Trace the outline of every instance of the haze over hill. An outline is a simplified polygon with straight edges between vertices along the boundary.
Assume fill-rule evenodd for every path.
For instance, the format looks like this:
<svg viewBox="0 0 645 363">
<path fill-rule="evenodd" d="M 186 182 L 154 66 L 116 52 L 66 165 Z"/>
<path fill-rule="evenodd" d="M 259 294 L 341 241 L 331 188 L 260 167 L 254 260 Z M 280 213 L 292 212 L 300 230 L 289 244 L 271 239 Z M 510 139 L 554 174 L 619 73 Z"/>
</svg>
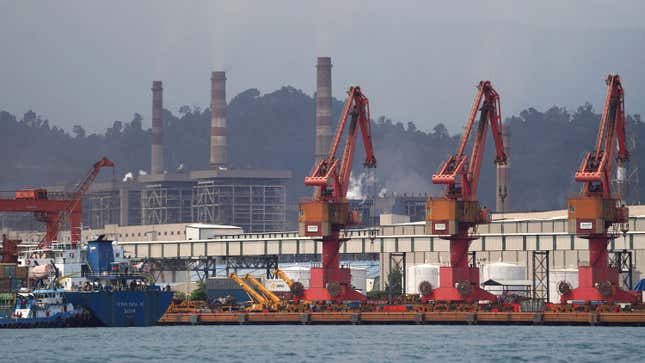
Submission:
<svg viewBox="0 0 645 363">
<path fill-rule="evenodd" d="M 597 110 L 603 106 L 603 78 L 610 72 L 620 73 L 627 91 L 626 108 L 630 113 L 645 113 L 645 81 L 645 23 L 641 20 L 645 11 L 644 1 L 524 1 L 506 0 L 490 2 L 388 1 L 352 2 L 332 0 L 321 2 L 285 1 L 136 1 L 91 2 L 72 0 L 62 2 L 0 1 L 0 44 L 4 45 L 0 70 L 0 108 L 19 115 L 32 108 L 66 130 L 79 123 L 92 133 L 104 130 L 113 119 L 128 120 L 135 111 L 142 114 L 145 127 L 150 125 L 149 87 L 152 79 L 164 80 L 166 108 L 175 111 L 184 104 L 207 104 L 211 70 L 227 71 L 229 98 L 251 87 L 267 93 L 287 84 L 296 85 L 311 95 L 315 86 L 314 64 L 317 56 L 331 56 L 334 64 L 333 95 L 340 99 L 349 85 L 359 84 L 370 98 L 375 116 L 385 114 L 406 124 L 412 120 L 420 130 L 429 132 L 440 121 L 453 133 L 460 132 L 474 94 L 474 86 L 480 79 L 490 79 L 502 96 L 503 115 L 517 114 L 530 105 L 542 110 L 557 105 L 573 109 L 589 100 Z"/>
<path fill-rule="evenodd" d="M 145 120 L 137 113 L 129 122 L 115 121 L 105 132 L 88 134 L 82 125 L 75 125 L 71 135 L 33 112 L 28 112 L 19 118 L 3 110 L 0 114 L 0 152 L 7 157 L 0 159 L 3 176 L 0 180 L 0 189 L 6 190 L 15 188 L 72 182 L 102 155 L 107 155 L 117 163 L 115 178 L 122 178 L 126 173 L 149 169 L 151 130 L 143 126 Z M 574 191 L 573 174 L 584 152 L 592 148 L 600 117 L 588 103 L 573 111 L 555 107 L 544 110 L 529 108 L 505 120 L 511 127 L 511 170 L 512 205 L 515 210 L 538 210 L 563 207 L 568 193 Z M 288 188 L 288 199 L 291 204 L 310 193 L 303 185 L 303 179 L 313 166 L 315 101 L 310 95 L 292 87 L 285 87 L 263 95 L 255 88 L 233 96 L 228 106 L 228 154 L 233 168 L 289 169 L 293 171 L 293 178 Z M 430 183 L 430 176 L 444 159 L 455 151 L 459 135 L 452 135 L 442 123 L 436 123 L 431 132 L 420 131 L 414 123 L 403 123 L 380 116 L 373 123 L 373 137 L 378 166 L 375 172 L 376 184 L 370 192 L 425 193 L 439 194 L 440 189 Z M 207 169 L 208 163 L 210 109 L 184 106 L 176 113 L 164 110 L 166 170 L 173 173 L 182 163 L 185 170 Z M 478 193 L 485 206 L 494 206 L 495 170 L 489 136 L 482 168 L 481 184 Z M 627 132 L 637 140 L 645 138 L 645 125 L 638 116 L 629 116 Z M 358 147 L 353 175 L 357 177 L 361 174 L 362 146 Z M 645 155 L 642 144 L 637 144 L 632 165 L 636 167 L 640 155 Z M 338 119 L 342 103 L 334 99 L 332 120 Z M 633 193 L 633 198 L 644 195 L 642 189 Z M 102 178 L 110 176 L 104 172 Z"/>
</svg>

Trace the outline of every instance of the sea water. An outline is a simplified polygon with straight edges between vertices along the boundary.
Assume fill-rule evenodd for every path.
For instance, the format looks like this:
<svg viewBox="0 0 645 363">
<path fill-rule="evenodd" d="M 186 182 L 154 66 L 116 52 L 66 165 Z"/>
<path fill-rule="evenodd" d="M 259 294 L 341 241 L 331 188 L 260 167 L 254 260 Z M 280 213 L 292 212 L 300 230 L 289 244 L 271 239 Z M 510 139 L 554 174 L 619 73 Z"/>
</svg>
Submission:
<svg viewBox="0 0 645 363">
<path fill-rule="evenodd" d="M 631 327 L 559 327 L 537 326 L 455 326 L 433 325 L 408 326 L 402 325 L 313 326 L 265 325 L 261 326 L 235 326 L 166 326 L 139 328 L 87 328 L 0 330 L 0 361 L 7 362 L 260 362 L 394 362 L 421 361 L 448 362 L 458 361 L 473 362 L 545 361 L 552 362 L 645 362 L 645 328 Z"/>
</svg>

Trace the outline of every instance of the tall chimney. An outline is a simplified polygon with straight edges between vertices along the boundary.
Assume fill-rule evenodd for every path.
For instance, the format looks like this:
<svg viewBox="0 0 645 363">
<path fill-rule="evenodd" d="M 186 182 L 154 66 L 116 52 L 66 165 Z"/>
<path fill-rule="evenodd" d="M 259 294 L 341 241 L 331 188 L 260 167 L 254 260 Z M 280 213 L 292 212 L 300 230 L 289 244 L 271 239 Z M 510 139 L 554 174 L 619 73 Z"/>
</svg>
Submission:
<svg viewBox="0 0 645 363">
<path fill-rule="evenodd" d="M 152 134 L 151 157 L 151 168 L 150 170 L 151 174 L 162 174 L 164 170 L 163 133 L 163 121 L 162 117 L 163 101 L 163 92 L 162 81 L 153 81 L 152 91 L 153 95 L 152 106 Z"/>
<path fill-rule="evenodd" d="M 332 66 L 330 57 L 318 57 L 317 62 L 317 75 L 316 98 L 316 130 L 315 157 L 316 163 L 328 156 L 329 151 L 331 144 L 332 133 L 331 128 L 331 85 L 332 87 L 331 70 Z"/>
<path fill-rule="evenodd" d="M 507 161 L 506 165 L 497 165 L 497 177 L 496 190 L 497 188 L 496 197 L 496 212 L 508 212 L 511 210 L 510 187 L 510 173 L 511 169 L 510 154 L 510 130 L 508 125 L 504 125 L 502 128 L 502 134 L 505 154 L 507 155 Z"/>
<path fill-rule="evenodd" d="M 214 71 L 211 77 L 211 120 L 210 143 L 210 166 L 214 168 L 226 166 L 227 160 L 226 125 L 226 91 L 225 93 L 226 81 L 225 72 L 221 71 Z"/>
</svg>

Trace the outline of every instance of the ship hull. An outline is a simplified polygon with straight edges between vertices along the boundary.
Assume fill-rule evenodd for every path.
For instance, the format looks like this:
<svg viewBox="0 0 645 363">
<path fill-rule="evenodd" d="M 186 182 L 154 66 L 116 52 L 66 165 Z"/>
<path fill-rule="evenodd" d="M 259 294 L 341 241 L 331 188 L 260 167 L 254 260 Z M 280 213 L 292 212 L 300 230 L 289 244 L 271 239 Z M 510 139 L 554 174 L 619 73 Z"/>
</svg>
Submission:
<svg viewBox="0 0 645 363">
<path fill-rule="evenodd" d="M 93 315 L 97 322 L 104 326 L 113 327 L 144 326 L 150 326 L 156 324 L 168 308 L 172 300 L 173 292 L 154 290 L 147 290 L 145 291 L 116 291 L 66 292 L 66 299 L 70 302 L 77 306 L 83 307 Z"/>
<path fill-rule="evenodd" d="M 59 313 L 48 317 L 26 318 L 0 318 L 0 328 L 40 328 L 82 326 L 86 326 L 87 320 L 80 311 Z"/>
</svg>

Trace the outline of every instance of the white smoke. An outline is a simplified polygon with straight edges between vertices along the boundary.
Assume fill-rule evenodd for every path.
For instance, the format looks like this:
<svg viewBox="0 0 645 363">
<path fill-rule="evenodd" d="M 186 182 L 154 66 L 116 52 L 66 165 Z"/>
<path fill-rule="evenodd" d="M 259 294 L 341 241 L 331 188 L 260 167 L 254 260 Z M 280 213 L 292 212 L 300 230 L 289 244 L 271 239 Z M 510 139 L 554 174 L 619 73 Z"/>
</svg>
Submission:
<svg viewBox="0 0 645 363">
<path fill-rule="evenodd" d="M 127 182 L 127 181 L 135 179 L 134 178 L 133 173 L 131 172 L 129 172 L 125 174 L 122 180 L 123 182 Z"/>
<path fill-rule="evenodd" d="M 363 172 L 356 177 L 352 174 L 350 174 L 350 180 L 348 189 L 347 194 L 347 199 L 358 200 L 365 201 L 368 197 L 369 189 L 375 185 L 376 185 L 377 180 L 374 172 L 369 171 L 367 172 Z"/>
<path fill-rule="evenodd" d="M 138 172 L 139 176 L 142 176 L 147 175 L 147 172 L 143 170 L 139 170 Z"/>
<path fill-rule="evenodd" d="M 363 192 L 363 187 L 364 173 L 361 173 L 358 177 L 354 177 L 354 174 L 350 174 L 350 178 L 349 185 L 347 193 L 347 199 L 358 200 L 363 200 L 366 198 Z"/>
<path fill-rule="evenodd" d="M 380 198 L 384 198 L 386 195 L 388 190 L 386 189 L 388 188 L 383 188 L 379 191 L 378 196 Z"/>
</svg>

